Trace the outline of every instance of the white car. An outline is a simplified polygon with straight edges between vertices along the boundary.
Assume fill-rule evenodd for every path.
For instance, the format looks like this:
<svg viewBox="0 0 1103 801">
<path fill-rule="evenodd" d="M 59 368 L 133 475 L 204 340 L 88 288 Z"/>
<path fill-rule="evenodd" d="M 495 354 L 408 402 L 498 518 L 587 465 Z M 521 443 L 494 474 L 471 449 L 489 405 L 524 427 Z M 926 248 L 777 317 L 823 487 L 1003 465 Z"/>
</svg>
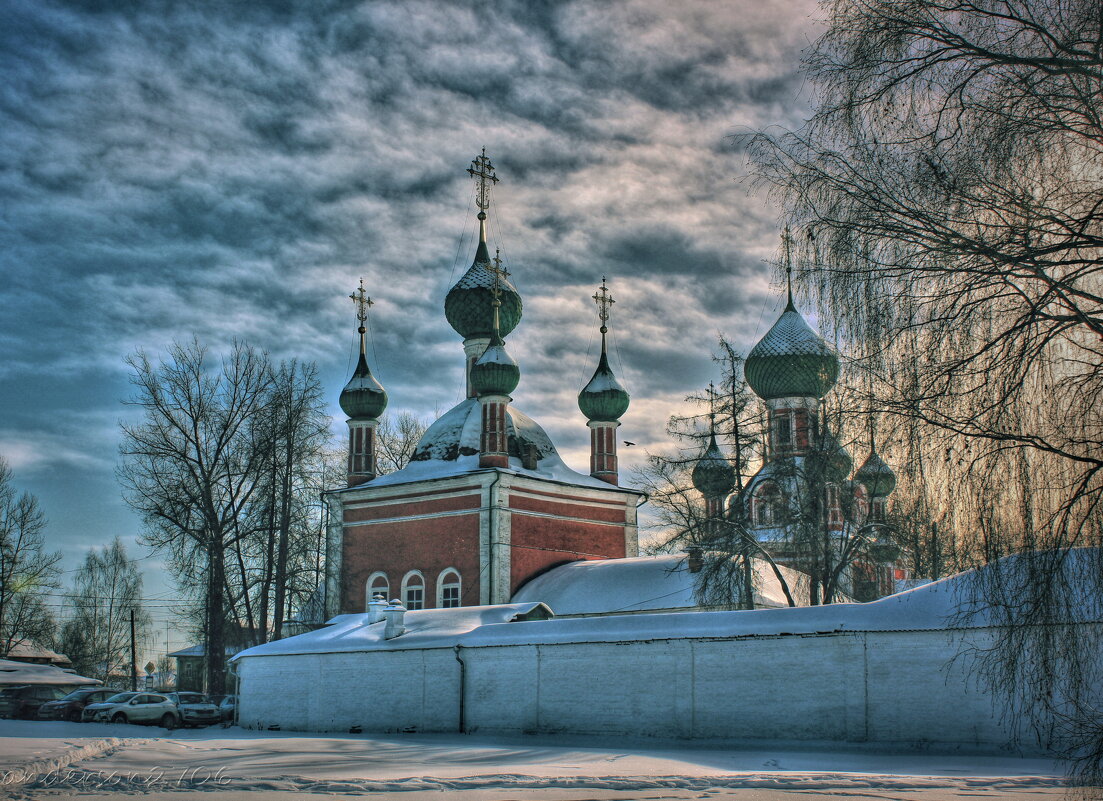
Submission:
<svg viewBox="0 0 1103 801">
<path fill-rule="evenodd" d="M 149 693 L 139 693 L 120 703 L 112 704 L 97 712 L 97 719 L 117 723 L 157 723 L 166 728 L 176 728 L 180 722 L 180 714 L 175 703 L 168 696 Z"/>
<path fill-rule="evenodd" d="M 101 722 L 107 720 L 101 714 L 139 695 L 137 692 L 122 692 L 111 696 L 103 701 L 87 705 L 82 712 L 82 722 L 88 722 L 94 721 Z"/>
</svg>

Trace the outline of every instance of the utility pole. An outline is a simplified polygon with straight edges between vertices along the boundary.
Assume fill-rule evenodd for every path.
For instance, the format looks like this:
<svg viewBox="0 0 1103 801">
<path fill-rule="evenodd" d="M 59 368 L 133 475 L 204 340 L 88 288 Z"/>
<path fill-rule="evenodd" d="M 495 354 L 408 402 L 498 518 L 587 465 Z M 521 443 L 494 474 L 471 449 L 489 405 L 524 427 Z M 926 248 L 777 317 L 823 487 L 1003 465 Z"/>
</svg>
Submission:
<svg viewBox="0 0 1103 801">
<path fill-rule="evenodd" d="M 136 660 L 135 613 L 133 607 L 130 611 L 130 621 L 131 679 L 131 691 L 137 691 Z"/>
</svg>

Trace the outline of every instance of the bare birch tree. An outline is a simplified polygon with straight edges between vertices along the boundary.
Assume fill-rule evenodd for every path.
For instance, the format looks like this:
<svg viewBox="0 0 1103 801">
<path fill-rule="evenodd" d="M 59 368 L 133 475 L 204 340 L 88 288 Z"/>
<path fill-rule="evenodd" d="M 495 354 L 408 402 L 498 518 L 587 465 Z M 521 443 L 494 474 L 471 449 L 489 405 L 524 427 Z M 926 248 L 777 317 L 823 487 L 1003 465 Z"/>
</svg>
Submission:
<svg viewBox="0 0 1103 801">
<path fill-rule="evenodd" d="M 18 492 L 14 485 L 12 471 L 0 456 L 0 654 L 7 654 L 14 644 L 21 642 L 43 645 L 51 641 L 56 624 L 44 601 L 45 594 L 57 587 L 58 563 L 61 559 L 61 552 L 45 552 L 43 532 L 47 522 L 36 498 L 28 492 Z"/>
</svg>

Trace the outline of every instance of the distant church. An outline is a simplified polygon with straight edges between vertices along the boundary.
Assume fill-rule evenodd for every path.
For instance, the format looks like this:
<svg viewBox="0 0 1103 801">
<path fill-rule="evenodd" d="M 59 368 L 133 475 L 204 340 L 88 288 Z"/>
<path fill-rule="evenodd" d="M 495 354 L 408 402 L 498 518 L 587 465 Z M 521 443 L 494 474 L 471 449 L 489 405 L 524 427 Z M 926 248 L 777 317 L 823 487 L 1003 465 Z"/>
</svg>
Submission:
<svg viewBox="0 0 1103 801">
<path fill-rule="evenodd" d="M 473 264 L 445 296 L 445 318 L 463 339 L 467 397 L 428 427 L 406 468 L 381 476 L 377 474 L 375 430 L 388 402 L 385 390 L 372 375 L 366 359 L 364 323 L 369 302 L 362 287 L 355 297 L 359 303 L 360 356 L 353 376 L 340 395 L 340 405 L 348 416 L 349 447 L 347 488 L 326 494 L 332 514 L 327 540 L 326 615 L 364 611 L 373 595 L 399 599 L 409 610 L 506 603 L 524 583 L 553 566 L 578 560 L 635 557 L 638 551 L 637 510 L 644 493 L 619 486 L 616 431 L 630 398 L 610 369 L 605 342 L 609 294 L 604 284 L 595 296 L 601 315 L 602 350 L 592 379 L 579 395 L 579 406 L 588 419 L 591 443 L 590 474 L 578 473 L 564 464 L 547 434 L 536 422 L 511 405 L 511 395 L 520 381 L 520 368 L 507 352 L 504 340 L 522 320 L 522 300 L 498 258 L 490 259 L 486 228 L 490 186 L 498 180 L 484 150 L 468 170 L 476 180 L 479 236 Z"/>
</svg>

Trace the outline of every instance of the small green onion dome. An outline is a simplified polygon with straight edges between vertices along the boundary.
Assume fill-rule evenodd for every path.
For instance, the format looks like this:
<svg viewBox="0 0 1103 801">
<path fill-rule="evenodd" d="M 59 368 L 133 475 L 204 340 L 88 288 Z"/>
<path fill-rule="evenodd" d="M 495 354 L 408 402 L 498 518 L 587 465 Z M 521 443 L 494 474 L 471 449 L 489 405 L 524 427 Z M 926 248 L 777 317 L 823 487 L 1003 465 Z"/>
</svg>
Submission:
<svg viewBox="0 0 1103 801">
<path fill-rule="evenodd" d="M 826 481 L 843 484 L 853 467 L 853 459 L 847 451 L 831 433 L 825 433 L 820 446 L 813 458 L 824 460 L 823 476 Z"/>
<path fill-rule="evenodd" d="M 465 339 L 491 335 L 494 321 L 492 289 L 495 279 L 485 240 L 481 239 L 472 265 L 447 294 L 445 300 L 445 314 L 450 325 Z M 515 287 L 506 278 L 499 278 L 500 293 L 499 330 L 501 336 L 507 336 L 518 324 L 522 315 L 522 300 Z"/>
<path fill-rule="evenodd" d="M 892 470 L 875 451 L 871 450 L 870 454 L 862 466 L 855 472 L 854 479 L 863 485 L 872 497 L 886 497 L 894 491 L 896 484 L 896 476 Z"/>
<path fill-rule="evenodd" d="M 341 392 L 339 400 L 340 406 L 350 419 L 359 420 L 375 420 L 381 416 L 387 405 L 387 393 L 371 373 L 364 353 L 362 352 L 352 378 Z"/>
<path fill-rule="evenodd" d="M 765 400 L 786 397 L 807 397 L 822 398 L 835 384 L 839 371 L 838 357 L 823 339 L 811 328 L 790 302 L 775 324 L 753 348 L 745 361 L 744 370 L 747 383 L 758 396 Z"/>
<path fill-rule="evenodd" d="M 627 410 L 630 403 L 630 397 L 628 393 L 615 377 L 609 364 L 607 353 L 603 349 L 599 359 L 599 363 L 591 379 L 578 395 L 578 406 L 589 421 L 606 422 L 616 422 Z"/>
<path fill-rule="evenodd" d="M 472 388 L 478 396 L 496 395 L 507 396 L 516 389 L 519 382 L 520 373 L 519 366 L 507 352 L 500 336 L 494 334 L 489 345 L 472 367 L 470 377 Z"/>
<path fill-rule="evenodd" d="M 708 446 L 694 467 L 691 476 L 694 487 L 706 497 L 724 496 L 731 492 L 735 483 L 735 471 L 729 460 L 721 452 L 716 441 L 715 434 L 710 434 L 710 441 Z"/>
</svg>

